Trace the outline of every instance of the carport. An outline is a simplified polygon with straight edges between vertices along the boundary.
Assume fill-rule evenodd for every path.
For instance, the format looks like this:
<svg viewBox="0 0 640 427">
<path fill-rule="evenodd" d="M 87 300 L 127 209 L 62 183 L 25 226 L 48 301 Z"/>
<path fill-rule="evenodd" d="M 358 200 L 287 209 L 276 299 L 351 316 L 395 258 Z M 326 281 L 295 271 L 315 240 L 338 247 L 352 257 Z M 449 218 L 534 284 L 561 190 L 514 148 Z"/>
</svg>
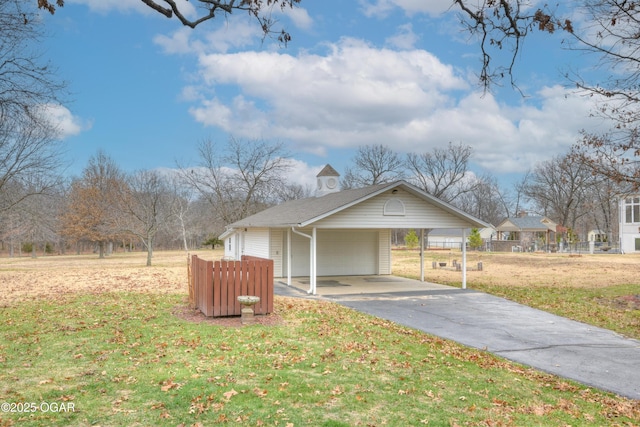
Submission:
<svg viewBox="0 0 640 427">
<path fill-rule="evenodd" d="M 426 193 L 405 181 L 396 182 L 340 191 L 319 192 L 317 197 L 294 200 L 275 206 L 231 224 L 220 238 L 225 241 L 225 256 L 238 259 L 243 255 L 274 259 L 275 277 L 286 278 L 286 283 L 292 285 L 294 277 L 307 277 L 309 282 L 307 293 L 316 294 L 318 287 L 318 279 L 337 276 L 373 276 L 386 277 L 392 275 L 391 230 L 396 229 L 414 229 L 419 233 L 422 243 L 429 230 L 436 228 L 453 228 L 461 230 L 465 242 L 467 229 L 474 227 L 488 227 L 486 223 Z M 330 179 L 338 180 L 335 174 L 318 174 L 319 188 L 332 188 Z M 466 288 L 466 245 L 462 245 L 462 285 Z M 424 251 L 421 251 L 421 277 L 424 282 Z"/>
</svg>

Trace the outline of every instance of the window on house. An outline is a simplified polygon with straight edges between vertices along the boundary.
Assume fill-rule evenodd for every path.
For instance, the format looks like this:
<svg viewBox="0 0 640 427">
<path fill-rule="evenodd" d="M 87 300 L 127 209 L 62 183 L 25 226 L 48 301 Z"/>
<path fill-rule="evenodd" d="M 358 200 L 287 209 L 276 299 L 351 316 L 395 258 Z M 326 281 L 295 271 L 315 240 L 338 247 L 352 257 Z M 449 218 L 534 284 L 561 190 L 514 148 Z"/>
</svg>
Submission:
<svg viewBox="0 0 640 427">
<path fill-rule="evenodd" d="M 388 216 L 405 216 L 405 205 L 401 200 L 397 199 L 389 199 L 385 204 L 383 208 L 383 215 Z"/>
<path fill-rule="evenodd" d="M 635 241 L 635 249 L 636 251 L 640 251 L 640 238 L 636 238 Z"/>
<path fill-rule="evenodd" d="M 630 197 L 625 199 L 625 223 L 640 223 L 640 197 Z"/>
</svg>

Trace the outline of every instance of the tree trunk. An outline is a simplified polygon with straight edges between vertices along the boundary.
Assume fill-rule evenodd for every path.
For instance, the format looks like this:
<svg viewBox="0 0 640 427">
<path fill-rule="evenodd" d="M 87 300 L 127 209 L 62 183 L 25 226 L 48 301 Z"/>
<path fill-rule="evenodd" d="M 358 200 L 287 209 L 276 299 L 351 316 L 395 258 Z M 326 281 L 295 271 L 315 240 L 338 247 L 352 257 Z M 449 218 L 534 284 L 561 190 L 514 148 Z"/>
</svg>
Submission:
<svg viewBox="0 0 640 427">
<path fill-rule="evenodd" d="M 147 259 L 146 266 L 150 266 L 152 265 L 153 245 L 153 238 L 149 238 L 147 245 Z"/>
<path fill-rule="evenodd" d="M 99 243 L 99 259 L 104 259 L 105 257 L 104 243 L 105 242 L 101 241 Z"/>
</svg>

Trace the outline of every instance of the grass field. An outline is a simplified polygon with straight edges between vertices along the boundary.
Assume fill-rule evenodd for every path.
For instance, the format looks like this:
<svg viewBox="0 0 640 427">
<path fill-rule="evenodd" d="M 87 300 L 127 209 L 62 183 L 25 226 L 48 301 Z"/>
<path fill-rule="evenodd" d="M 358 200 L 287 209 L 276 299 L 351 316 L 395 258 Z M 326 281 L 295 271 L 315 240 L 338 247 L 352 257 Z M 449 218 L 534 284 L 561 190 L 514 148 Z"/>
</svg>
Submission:
<svg viewBox="0 0 640 427">
<path fill-rule="evenodd" d="M 0 335 L 0 402 L 5 402 L 0 413 L 0 426 L 90 426 L 207 425 L 350 426 L 406 426 L 410 425 L 455 426 L 640 426 L 640 402 L 600 392 L 431 336 L 324 301 L 276 298 L 276 312 L 266 324 L 243 327 L 186 316 L 186 255 L 178 253 L 156 253 L 153 267 L 144 268 L 145 254 L 117 254 L 103 261 L 91 256 L 0 259 Z M 485 272 L 469 272 L 469 287 L 506 287 L 491 278 L 501 261 L 484 256 Z M 595 289 L 590 285 L 577 286 L 569 277 L 561 288 L 576 304 L 600 303 L 572 295 L 578 289 Z M 396 270 L 415 268 L 415 254 L 394 252 Z M 608 284 L 599 288 L 606 297 L 608 289 L 629 285 L 632 295 L 638 284 Z M 521 282 L 507 288 L 535 289 L 553 284 L 525 284 Z M 540 262 L 547 271 L 549 258 L 534 256 L 530 269 Z M 460 279 L 454 271 L 430 270 L 434 274 L 451 274 L 450 283 Z M 586 258 L 567 258 L 563 271 Z M 529 299 L 540 304 L 537 291 Z M 219 257 L 209 251 L 206 258 Z"/>
</svg>

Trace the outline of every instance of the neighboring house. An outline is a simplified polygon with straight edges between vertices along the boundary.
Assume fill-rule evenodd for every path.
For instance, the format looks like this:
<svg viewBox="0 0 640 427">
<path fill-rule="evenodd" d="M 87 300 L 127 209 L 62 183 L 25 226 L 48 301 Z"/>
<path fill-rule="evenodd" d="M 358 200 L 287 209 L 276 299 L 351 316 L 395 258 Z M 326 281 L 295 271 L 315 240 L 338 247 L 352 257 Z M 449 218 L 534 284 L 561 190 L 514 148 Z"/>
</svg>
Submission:
<svg viewBox="0 0 640 427">
<path fill-rule="evenodd" d="M 348 275 L 388 275 L 392 273 L 391 262 L 391 230 L 397 228 L 413 228 L 419 230 L 438 228 L 468 229 L 473 227 L 484 228 L 487 224 L 432 196 L 404 181 L 375 185 L 362 188 L 339 191 L 337 172 L 328 165 L 318 176 L 318 197 L 288 201 L 228 225 L 226 232 L 219 237 L 225 242 L 225 256 L 238 259 L 243 255 L 250 255 L 274 260 L 275 277 L 287 277 L 290 284 L 292 276 L 310 277 L 311 287 L 309 291 L 315 293 L 316 276 Z"/>
<path fill-rule="evenodd" d="M 587 234 L 587 240 L 590 242 L 607 242 L 607 234 L 604 232 L 598 229 L 593 229 L 595 230 L 590 230 Z"/>
<path fill-rule="evenodd" d="M 640 252 L 640 194 L 635 194 L 619 198 L 619 205 L 620 219 L 619 217 L 620 248 L 622 253 L 627 253 Z"/>
<path fill-rule="evenodd" d="M 516 246 L 522 250 L 536 250 L 546 245 L 548 250 L 550 246 L 555 244 L 556 232 L 558 225 L 546 217 L 542 216 L 530 216 L 525 213 L 521 213 L 518 217 L 507 218 L 496 227 L 498 241 L 506 240 L 514 242 L 514 248 Z"/>
<path fill-rule="evenodd" d="M 447 248 L 453 248 L 460 249 L 461 247 L 463 230 L 459 229 L 434 229 L 429 231 L 427 236 L 428 240 L 426 247 Z M 495 239 L 496 230 L 490 226 L 489 227 L 479 228 L 479 232 L 482 239 L 485 243 Z M 468 242 L 468 237 L 471 232 L 471 228 L 465 230 L 465 235 Z"/>
</svg>

